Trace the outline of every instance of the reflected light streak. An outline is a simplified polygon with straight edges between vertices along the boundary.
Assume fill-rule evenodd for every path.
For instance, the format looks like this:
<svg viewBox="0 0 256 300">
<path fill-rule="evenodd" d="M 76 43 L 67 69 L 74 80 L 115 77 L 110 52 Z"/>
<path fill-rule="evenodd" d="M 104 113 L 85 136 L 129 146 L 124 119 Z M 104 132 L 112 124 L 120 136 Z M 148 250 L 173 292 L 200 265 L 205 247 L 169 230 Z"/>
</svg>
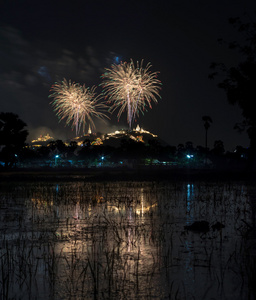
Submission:
<svg viewBox="0 0 256 300">
<path fill-rule="evenodd" d="M 186 188 L 187 192 L 186 203 L 186 209 L 187 219 L 186 224 L 189 225 L 193 221 L 194 217 L 192 212 L 193 206 L 192 206 L 194 199 L 194 185 L 192 184 L 187 184 Z"/>
</svg>

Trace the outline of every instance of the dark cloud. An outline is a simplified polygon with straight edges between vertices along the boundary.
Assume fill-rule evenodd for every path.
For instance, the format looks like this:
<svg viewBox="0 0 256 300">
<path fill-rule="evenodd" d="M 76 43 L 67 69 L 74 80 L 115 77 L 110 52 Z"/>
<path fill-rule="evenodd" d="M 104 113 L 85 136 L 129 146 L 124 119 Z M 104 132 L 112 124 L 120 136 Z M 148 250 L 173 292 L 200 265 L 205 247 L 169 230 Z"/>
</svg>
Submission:
<svg viewBox="0 0 256 300">
<path fill-rule="evenodd" d="M 37 71 L 39 75 L 46 79 L 46 80 L 50 82 L 51 81 L 51 77 L 48 70 L 46 66 L 43 66 L 39 67 L 38 71 Z"/>
<path fill-rule="evenodd" d="M 55 45 L 47 44 L 47 47 L 39 48 L 37 43 L 30 42 L 24 38 L 21 32 L 15 29 L 8 27 L 2 27 L 0 30 L 0 38 L 4 47 L 1 47 L 1 55 L 0 59 L 1 63 L 1 70 L 0 79 L 6 83 L 5 78 L 9 81 L 15 81 L 19 85 L 29 85 L 36 84 L 39 82 L 61 80 L 65 77 L 85 83 L 94 79 L 101 74 L 103 67 L 102 63 L 99 59 L 95 50 L 91 46 L 87 46 L 82 53 L 78 54 L 64 48 L 58 47 L 58 52 L 57 50 Z M 55 47 L 54 54 L 51 50 L 51 47 Z"/>
<path fill-rule="evenodd" d="M 97 56 L 97 53 L 92 46 L 85 47 L 83 53 L 77 54 L 68 49 L 59 47 L 52 52 L 51 49 L 54 45 L 47 43 L 47 47 L 39 47 L 37 42 L 32 42 L 23 37 L 22 31 L 9 27 L 0 27 L 0 39 L 1 43 L 0 52 L 0 63 L 1 67 L 0 78 L 0 88 L 2 96 L 1 111 L 12 111 L 18 113 L 30 127 L 32 132 L 38 132 L 37 128 L 42 128 L 48 124 L 54 128 L 59 127 L 58 120 L 52 111 L 48 97 L 50 93 L 50 87 L 56 81 L 60 81 L 64 78 L 90 86 L 96 84 L 99 79 L 103 69 L 103 64 Z M 66 136 L 72 131 L 65 127 L 66 134 L 61 135 Z M 58 128 L 55 137 L 62 131 Z"/>
</svg>

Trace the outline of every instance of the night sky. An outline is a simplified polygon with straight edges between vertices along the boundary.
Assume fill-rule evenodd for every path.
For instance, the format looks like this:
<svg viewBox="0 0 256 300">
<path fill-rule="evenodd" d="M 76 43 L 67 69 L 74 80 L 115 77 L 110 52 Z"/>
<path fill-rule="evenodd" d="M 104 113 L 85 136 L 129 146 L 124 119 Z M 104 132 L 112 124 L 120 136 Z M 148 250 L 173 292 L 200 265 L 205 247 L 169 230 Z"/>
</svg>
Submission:
<svg viewBox="0 0 256 300">
<path fill-rule="evenodd" d="M 250 144 L 246 133 L 240 134 L 233 129 L 235 123 L 242 121 L 241 109 L 227 103 L 225 92 L 217 87 L 218 80 L 211 80 L 207 77 L 212 71 L 209 66 L 213 62 L 223 62 L 229 65 L 237 65 L 240 59 L 239 54 L 225 45 L 220 45 L 217 40 L 221 38 L 228 41 L 239 40 L 243 38 L 228 22 L 229 17 L 240 17 L 247 22 L 255 19 L 256 0 L 222 0 L 208 1 L 190 0 L 142 1 L 138 0 L 102 1 L 93 0 L 53 1 L 0 0 L 0 89 L 1 95 L 0 112 L 15 112 L 27 124 L 30 134 L 29 139 L 48 133 L 56 139 L 67 139 L 75 136 L 75 131 L 65 125 L 64 121 L 59 123 L 48 98 L 52 84 L 65 78 L 90 87 L 99 84 L 104 69 L 117 61 L 144 60 L 145 64 L 151 62 L 152 66 L 151 71 L 160 71 L 159 78 L 163 84 L 161 92 L 162 99 L 137 120 L 137 124 L 157 135 L 171 145 L 176 145 L 190 141 L 196 146 L 205 144 L 205 133 L 201 116 L 208 115 L 214 120 L 209 130 L 208 146 L 212 148 L 215 140 L 223 140 L 225 149 L 231 151 L 238 145 L 246 147 Z M 96 121 L 97 131 L 104 133 L 127 127 L 125 114 L 118 123 L 115 112 L 106 124 Z M 98 93 L 102 90 L 97 88 Z"/>
</svg>

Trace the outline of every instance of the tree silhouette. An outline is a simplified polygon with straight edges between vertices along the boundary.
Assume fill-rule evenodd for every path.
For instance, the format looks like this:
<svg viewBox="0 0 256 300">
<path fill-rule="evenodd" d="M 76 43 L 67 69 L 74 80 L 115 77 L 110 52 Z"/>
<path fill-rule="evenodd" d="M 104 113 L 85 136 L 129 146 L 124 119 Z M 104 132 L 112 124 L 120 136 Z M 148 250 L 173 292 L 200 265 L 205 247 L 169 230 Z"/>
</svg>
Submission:
<svg viewBox="0 0 256 300">
<path fill-rule="evenodd" d="M 54 141 L 50 141 L 48 145 L 49 145 L 49 147 L 51 150 L 56 152 L 57 153 L 64 153 L 66 149 L 66 147 L 63 141 L 61 140 L 56 140 Z"/>
<path fill-rule="evenodd" d="M 0 158 L 4 163 L 6 167 L 12 167 L 16 160 L 19 154 L 20 150 L 24 147 L 26 139 L 28 135 L 28 131 L 24 128 L 28 125 L 20 119 L 19 119 L 18 115 L 9 112 L 4 113 L 3 111 L 0 115 Z"/>
<path fill-rule="evenodd" d="M 207 142 L 208 144 L 208 130 L 212 122 L 212 121 L 211 117 L 207 116 L 203 116 L 202 119 L 204 123 L 205 133 L 205 147 L 206 151 L 208 147 Z"/>
<path fill-rule="evenodd" d="M 234 27 L 246 37 L 246 40 L 242 43 L 232 42 L 228 44 L 229 48 L 238 50 L 241 55 L 241 62 L 236 66 L 228 67 L 222 63 L 212 63 L 211 68 L 219 70 L 213 73 L 208 77 L 213 78 L 220 73 L 224 75 L 224 79 L 217 85 L 226 92 L 227 98 L 230 104 L 238 104 L 242 111 L 242 115 L 244 118 L 243 122 L 236 124 L 235 128 L 241 131 L 246 130 L 250 141 L 250 162 L 252 166 L 255 160 L 256 152 L 256 119 L 255 108 L 256 90 L 255 86 L 256 80 L 256 22 L 247 23 L 243 23 L 240 18 L 232 18 L 228 20 Z"/>
<path fill-rule="evenodd" d="M 214 142 L 214 146 L 212 150 L 212 153 L 219 156 L 223 155 L 225 152 L 224 144 L 222 140 L 217 140 Z"/>
<path fill-rule="evenodd" d="M 159 141 L 156 139 L 150 139 L 148 140 L 147 153 L 148 155 L 151 160 L 152 163 L 153 159 L 159 159 L 162 148 Z"/>
</svg>

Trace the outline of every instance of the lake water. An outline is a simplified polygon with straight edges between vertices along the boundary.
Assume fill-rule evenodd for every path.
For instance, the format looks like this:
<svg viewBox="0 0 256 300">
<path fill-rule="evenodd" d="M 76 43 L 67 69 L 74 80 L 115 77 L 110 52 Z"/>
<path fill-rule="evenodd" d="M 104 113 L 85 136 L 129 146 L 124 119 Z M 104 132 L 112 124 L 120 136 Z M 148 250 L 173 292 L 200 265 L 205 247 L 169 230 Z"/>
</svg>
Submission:
<svg viewBox="0 0 256 300">
<path fill-rule="evenodd" d="M 256 236 L 255 232 L 256 196 L 256 187 L 254 183 L 238 182 L 170 181 L 134 182 L 130 181 L 114 182 L 86 182 L 82 178 L 75 181 L 7 182 L 0 184 L 0 283 L 1 299 L 219 299 L 230 299 L 234 300 L 255 299 L 256 295 L 255 281 L 256 275 Z M 205 231 L 201 228 L 197 231 L 188 230 L 183 227 L 203 220 L 209 222 L 209 230 Z M 212 228 L 218 221 L 224 228 Z"/>
</svg>

